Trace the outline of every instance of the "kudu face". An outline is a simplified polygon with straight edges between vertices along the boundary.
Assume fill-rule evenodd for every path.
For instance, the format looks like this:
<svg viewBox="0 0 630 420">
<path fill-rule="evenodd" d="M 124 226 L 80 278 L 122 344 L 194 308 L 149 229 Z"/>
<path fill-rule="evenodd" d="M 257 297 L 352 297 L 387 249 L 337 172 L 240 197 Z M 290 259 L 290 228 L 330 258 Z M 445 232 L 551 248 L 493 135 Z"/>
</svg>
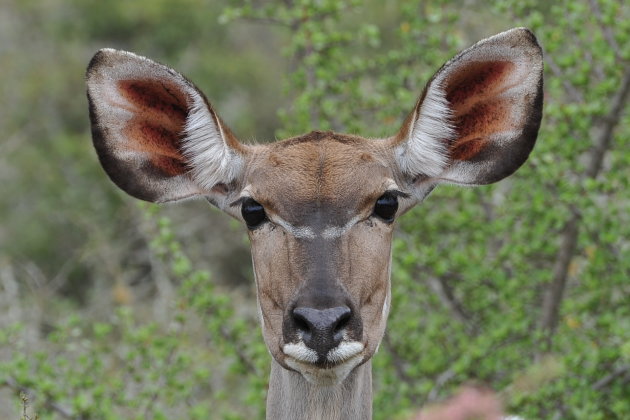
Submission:
<svg viewBox="0 0 630 420">
<path fill-rule="evenodd" d="M 526 160 L 535 142 L 542 112 L 542 60 L 540 48 L 530 31 L 521 28 L 511 30 L 479 42 L 444 65 L 432 78 L 398 133 L 389 138 L 372 140 L 329 132 L 316 132 L 266 145 L 241 145 L 195 86 L 172 69 L 131 53 L 101 49 L 88 65 L 87 80 L 94 144 L 104 169 L 116 184 L 134 197 L 160 203 L 199 195 L 247 225 L 252 246 L 253 263 L 265 341 L 275 360 L 284 367 L 299 372 L 311 383 L 325 385 L 340 383 L 354 367 L 370 359 L 382 338 L 389 309 L 391 240 L 394 219 L 422 200 L 440 182 L 468 185 L 489 184 L 510 175 Z"/>
<path fill-rule="evenodd" d="M 248 203 L 259 202 L 265 214 L 248 224 L 265 340 L 274 357 L 281 365 L 301 372 L 314 383 L 335 382 L 343 378 L 353 367 L 373 354 L 383 334 L 389 305 L 389 275 L 392 229 L 398 199 L 402 194 L 399 175 L 392 170 L 393 160 L 389 150 L 378 143 L 361 138 L 321 132 L 314 132 L 304 136 L 273 144 L 260 151 L 256 160 L 248 165 L 241 197 L 243 215 L 247 221 Z"/>
</svg>

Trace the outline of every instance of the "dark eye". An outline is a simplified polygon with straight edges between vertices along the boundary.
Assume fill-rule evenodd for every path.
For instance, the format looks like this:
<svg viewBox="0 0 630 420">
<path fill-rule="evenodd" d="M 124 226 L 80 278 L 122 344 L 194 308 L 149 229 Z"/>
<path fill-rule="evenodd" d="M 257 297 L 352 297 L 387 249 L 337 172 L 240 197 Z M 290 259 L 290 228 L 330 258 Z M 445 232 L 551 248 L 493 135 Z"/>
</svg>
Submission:
<svg viewBox="0 0 630 420">
<path fill-rule="evenodd" d="M 387 192 L 377 199 L 374 209 L 374 214 L 382 219 L 386 222 L 393 222 L 396 212 L 398 208 L 398 201 L 397 196 L 391 193 Z"/>
<path fill-rule="evenodd" d="M 248 228 L 253 229 L 257 227 L 267 219 L 266 214 L 262 205 L 251 198 L 247 198 L 242 202 L 241 212 L 242 216 L 245 221 Z"/>
</svg>

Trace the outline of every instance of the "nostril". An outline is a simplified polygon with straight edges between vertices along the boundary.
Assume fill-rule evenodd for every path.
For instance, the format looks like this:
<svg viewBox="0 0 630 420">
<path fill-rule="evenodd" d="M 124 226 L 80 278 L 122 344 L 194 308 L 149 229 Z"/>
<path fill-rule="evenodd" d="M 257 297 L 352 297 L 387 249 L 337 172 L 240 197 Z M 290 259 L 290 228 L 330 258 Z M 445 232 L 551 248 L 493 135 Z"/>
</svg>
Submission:
<svg viewBox="0 0 630 420">
<path fill-rule="evenodd" d="M 301 335 L 304 341 L 308 344 L 313 340 L 323 343 L 338 343 L 343 337 L 343 332 L 350 320 L 352 314 L 350 309 L 346 306 L 322 309 L 318 309 L 306 307 L 297 307 L 292 311 L 294 326 Z"/>
<path fill-rule="evenodd" d="M 303 310 L 303 308 L 297 308 L 293 310 L 293 320 L 294 326 L 301 337 L 302 340 L 307 343 L 311 341 L 312 337 L 313 329 L 313 324 L 309 321 L 308 317 L 308 313 Z"/>
<path fill-rule="evenodd" d="M 295 327 L 299 330 L 303 332 L 310 332 L 311 328 L 311 327 L 305 317 L 301 314 L 294 311 L 293 316 Z"/>
<path fill-rule="evenodd" d="M 338 333 L 342 331 L 348 324 L 351 317 L 351 312 L 348 308 L 348 311 L 342 314 L 334 327 L 334 333 Z"/>
</svg>

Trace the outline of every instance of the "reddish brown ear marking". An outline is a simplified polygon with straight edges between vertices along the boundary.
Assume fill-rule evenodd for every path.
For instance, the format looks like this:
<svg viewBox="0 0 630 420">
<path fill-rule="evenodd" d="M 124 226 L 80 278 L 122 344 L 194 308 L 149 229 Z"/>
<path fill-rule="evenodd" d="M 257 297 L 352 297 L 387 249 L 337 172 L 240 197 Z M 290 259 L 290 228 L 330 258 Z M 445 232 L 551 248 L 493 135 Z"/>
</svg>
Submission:
<svg viewBox="0 0 630 420">
<path fill-rule="evenodd" d="M 186 164 L 180 149 L 180 144 L 181 140 L 178 134 L 158 125 L 155 125 L 148 121 L 136 117 L 129 121 L 127 126 L 124 131 L 127 138 L 131 140 L 128 144 L 129 149 L 141 152 L 147 153 L 151 162 L 167 176 L 173 176 L 180 175 L 188 171 Z"/>
<path fill-rule="evenodd" d="M 184 159 L 179 149 L 180 141 L 178 134 L 168 130 L 161 126 L 155 125 L 148 121 L 135 118 L 128 122 L 128 125 L 125 130 L 126 136 L 133 141 L 129 143 L 129 148 L 133 150 L 180 159 Z"/>
<path fill-rule="evenodd" d="M 183 161 L 165 156 L 156 155 L 151 157 L 150 162 L 157 168 L 166 176 L 175 176 L 180 175 L 186 173 L 188 169 Z"/>
<path fill-rule="evenodd" d="M 464 114 L 460 115 L 455 118 L 455 124 L 458 130 L 458 143 L 468 141 L 472 136 L 477 137 L 486 137 L 491 134 L 496 132 L 508 130 L 510 126 L 511 119 L 509 114 L 512 104 L 506 99 L 502 99 L 476 104 Z"/>
<path fill-rule="evenodd" d="M 455 144 L 450 150 L 451 159 L 463 161 L 471 159 L 483 150 L 489 144 L 489 140 L 486 138 L 479 137 L 471 139 L 465 141 L 461 141 Z"/>
<path fill-rule="evenodd" d="M 447 99 L 451 104 L 457 113 L 458 109 L 465 108 L 466 103 L 471 99 L 476 101 L 483 100 L 490 95 L 494 94 L 503 87 L 505 79 L 507 78 L 515 65 L 514 63 L 506 61 L 498 61 L 494 62 L 481 62 L 476 65 L 469 65 L 462 71 L 451 76 L 446 83 L 445 89 L 447 93 Z"/>
<path fill-rule="evenodd" d="M 446 84 L 447 100 L 452 104 L 454 123 L 458 133 L 457 140 L 450 146 L 450 155 L 453 160 L 470 160 L 479 153 L 490 143 L 489 138 L 492 134 L 509 130 L 513 123 L 510 113 L 513 105 L 508 98 L 498 98 L 501 92 L 513 86 L 508 80 L 516 64 L 506 61 L 497 61 L 493 62 L 482 62 L 470 65 L 464 70 L 450 77 Z"/>
<path fill-rule="evenodd" d="M 148 80 L 125 80 L 118 82 L 118 89 L 121 94 L 135 109 L 133 118 L 128 122 L 124 130 L 127 138 L 131 140 L 128 145 L 129 149 L 147 153 L 152 164 L 166 176 L 174 176 L 183 174 L 188 170 L 181 151 L 181 135 L 184 129 L 187 115 L 186 95 L 178 87 L 162 81 Z"/>
<path fill-rule="evenodd" d="M 156 115 L 167 116 L 172 122 L 182 126 L 186 119 L 187 115 L 188 102 L 180 88 L 162 81 L 148 80 L 123 80 L 118 83 L 118 89 L 122 96 L 138 108 L 140 112 L 151 112 Z"/>
</svg>

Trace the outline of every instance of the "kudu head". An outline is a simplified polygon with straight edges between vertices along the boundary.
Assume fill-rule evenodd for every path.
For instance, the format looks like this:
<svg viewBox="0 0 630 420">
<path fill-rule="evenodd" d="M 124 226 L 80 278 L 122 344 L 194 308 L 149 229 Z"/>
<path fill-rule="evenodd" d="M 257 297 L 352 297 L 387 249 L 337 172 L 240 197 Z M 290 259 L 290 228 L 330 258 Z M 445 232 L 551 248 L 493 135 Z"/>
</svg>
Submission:
<svg viewBox="0 0 630 420">
<path fill-rule="evenodd" d="M 131 196 L 154 202 L 166 202 L 201 196 L 246 225 L 252 245 L 253 261 L 264 339 L 273 357 L 282 367 L 299 372 L 313 384 L 337 384 L 356 366 L 370 359 L 382 339 L 389 310 L 392 230 L 396 218 L 424 199 L 438 183 L 473 185 L 493 183 L 511 174 L 524 163 L 535 143 L 542 112 L 542 53 L 532 33 L 521 27 L 481 41 L 449 61 L 432 77 L 400 130 L 390 138 L 376 139 L 318 131 L 270 144 L 242 145 L 219 117 L 202 92 L 183 76 L 163 65 L 128 52 L 105 49 L 94 55 L 86 74 L 94 144 L 103 167 L 114 182 Z"/>
</svg>

